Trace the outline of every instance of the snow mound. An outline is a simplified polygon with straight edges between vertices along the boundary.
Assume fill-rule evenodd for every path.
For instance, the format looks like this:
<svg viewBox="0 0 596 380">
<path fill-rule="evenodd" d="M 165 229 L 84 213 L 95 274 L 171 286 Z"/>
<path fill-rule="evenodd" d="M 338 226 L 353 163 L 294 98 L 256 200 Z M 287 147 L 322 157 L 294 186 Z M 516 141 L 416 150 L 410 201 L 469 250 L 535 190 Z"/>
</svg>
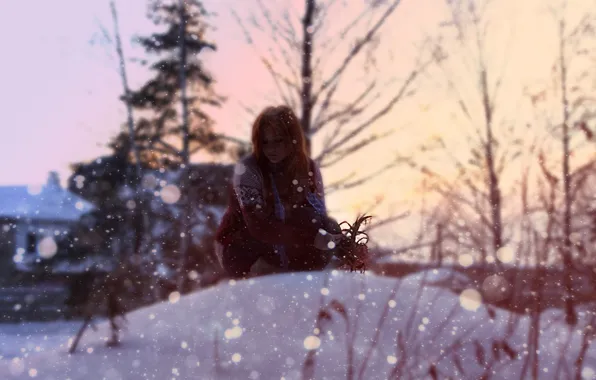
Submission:
<svg viewBox="0 0 596 380">
<path fill-rule="evenodd" d="M 525 349 L 529 320 L 500 310 L 490 313 L 474 295 L 473 290 L 459 296 L 443 289 L 426 285 L 427 275 L 416 274 L 402 279 L 395 279 L 337 271 L 325 272 L 282 274 L 241 281 L 230 281 L 187 296 L 171 294 L 168 301 L 128 314 L 129 323 L 120 348 L 105 347 L 109 332 L 107 323 L 100 324 L 97 332 L 87 331 L 75 355 L 69 355 L 67 342 L 57 342 L 55 347 L 40 353 L 24 353 L 19 357 L 0 359 L 0 378 L 92 379 L 302 379 L 305 360 L 310 357 L 308 368 L 315 379 L 345 379 L 350 372 L 354 378 L 385 379 L 391 375 L 411 379 L 429 378 L 429 373 L 437 371 L 438 377 L 480 378 L 486 370 L 498 378 L 518 379 L 526 356 Z M 542 316 L 542 334 L 540 342 L 540 375 L 544 379 L 560 377 L 555 374 L 561 351 L 567 353 L 570 371 L 581 345 L 581 336 L 558 322 L 561 314 L 551 310 Z M 584 361 L 584 378 L 590 378 L 596 368 L 596 354 L 592 347 Z M 582 321 L 589 319 L 581 312 Z"/>
</svg>

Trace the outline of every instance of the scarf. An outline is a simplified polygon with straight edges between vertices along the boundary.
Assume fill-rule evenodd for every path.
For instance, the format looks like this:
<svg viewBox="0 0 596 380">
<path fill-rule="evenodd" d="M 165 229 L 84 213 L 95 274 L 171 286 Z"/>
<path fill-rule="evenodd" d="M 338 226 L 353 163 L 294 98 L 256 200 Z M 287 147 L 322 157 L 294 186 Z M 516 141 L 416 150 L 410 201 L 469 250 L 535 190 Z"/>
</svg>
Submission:
<svg viewBox="0 0 596 380">
<path fill-rule="evenodd" d="M 276 218 L 283 223 L 285 220 L 285 209 L 281 200 L 275 181 L 273 173 L 276 172 L 282 171 L 284 167 L 284 163 L 277 164 L 270 164 L 269 179 L 270 177 L 271 188 L 274 199 L 274 213 Z M 306 189 L 306 198 L 308 202 L 320 216 L 326 215 L 326 208 L 323 200 L 309 189 Z M 278 256 L 280 260 L 280 264 L 283 269 L 288 269 L 288 258 L 283 244 L 274 244 L 274 251 Z"/>
<path fill-rule="evenodd" d="M 279 221 L 284 222 L 285 220 L 285 210 L 277 189 L 275 181 L 273 176 L 273 172 L 270 170 L 269 175 L 271 183 L 272 192 L 274 197 L 274 213 L 276 217 Z M 288 259 L 286 254 L 284 245 L 280 244 L 274 244 L 274 252 L 278 255 L 280 260 L 280 264 L 283 269 L 288 269 Z"/>
</svg>

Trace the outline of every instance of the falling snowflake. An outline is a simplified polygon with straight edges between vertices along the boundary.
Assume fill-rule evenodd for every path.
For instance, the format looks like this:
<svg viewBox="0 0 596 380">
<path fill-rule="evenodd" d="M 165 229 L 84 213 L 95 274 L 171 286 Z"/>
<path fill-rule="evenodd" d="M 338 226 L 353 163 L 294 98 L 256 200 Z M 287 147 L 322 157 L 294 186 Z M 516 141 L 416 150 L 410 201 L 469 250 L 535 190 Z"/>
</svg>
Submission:
<svg viewBox="0 0 596 380">
<path fill-rule="evenodd" d="M 319 348 L 321 343 L 320 338 L 316 337 L 318 336 L 311 335 L 306 338 L 305 339 L 303 343 L 306 350 L 314 350 Z"/>
<path fill-rule="evenodd" d="M 170 303 L 174 304 L 178 302 L 180 299 L 180 293 L 176 291 L 175 291 L 171 293 L 170 293 L 168 297 Z"/>
<path fill-rule="evenodd" d="M 515 253 L 514 251 L 511 247 L 505 246 L 500 248 L 499 248 L 497 252 L 496 253 L 497 258 L 502 262 L 505 263 L 509 263 L 513 262 L 515 257 Z"/>
<path fill-rule="evenodd" d="M 225 330 L 224 334 L 225 338 L 229 340 L 236 339 L 242 336 L 243 331 L 241 327 L 237 326 L 235 326 L 233 327 Z"/>
<path fill-rule="evenodd" d="M 38 247 L 38 252 L 40 257 L 46 259 L 52 258 L 57 252 L 57 245 L 53 237 L 49 236 L 48 237 L 44 237 L 39 243 L 37 249 Z"/>
<path fill-rule="evenodd" d="M 242 163 L 238 163 L 234 168 L 234 174 L 237 175 L 243 175 L 246 171 L 247 170 L 245 165 Z"/>
<path fill-rule="evenodd" d="M 473 289 L 466 289 L 461 293 L 459 298 L 460 304 L 464 309 L 472 311 L 476 311 L 480 307 L 482 303 L 482 296 L 477 290 Z"/>
<path fill-rule="evenodd" d="M 175 185 L 171 184 L 170 184 L 163 187 L 160 192 L 161 199 L 162 199 L 164 203 L 170 204 L 174 204 L 175 203 L 180 199 L 181 195 L 180 189 Z"/>
<path fill-rule="evenodd" d="M 468 254 L 463 254 L 459 256 L 458 261 L 459 264 L 464 267 L 470 267 L 474 262 L 472 255 Z"/>
</svg>

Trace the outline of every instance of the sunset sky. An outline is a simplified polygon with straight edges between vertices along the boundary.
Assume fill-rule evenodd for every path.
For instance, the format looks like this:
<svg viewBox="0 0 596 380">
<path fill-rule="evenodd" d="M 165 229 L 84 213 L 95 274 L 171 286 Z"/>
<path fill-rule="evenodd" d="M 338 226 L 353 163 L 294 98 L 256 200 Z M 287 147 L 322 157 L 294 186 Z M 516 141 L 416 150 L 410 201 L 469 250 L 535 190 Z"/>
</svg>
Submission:
<svg viewBox="0 0 596 380">
<path fill-rule="evenodd" d="M 69 176 L 69 163 L 91 159 L 108 152 L 104 145 L 119 129 L 125 118 L 124 105 L 117 99 L 121 92 L 121 83 L 112 46 L 98 45 L 101 23 L 111 32 L 112 26 L 108 0 L 81 1 L 77 0 L 32 0 L 28 1 L 0 0 L 0 44 L 4 52 L 0 71 L 2 119 L 0 146 L 0 185 L 43 183 L 49 170 L 58 170 L 63 181 Z M 216 78 L 218 91 L 229 98 L 225 106 L 213 112 L 221 131 L 243 138 L 248 136 L 251 118 L 241 107 L 241 103 L 260 109 L 277 95 L 269 77 L 252 48 L 246 44 L 242 33 L 231 13 L 232 8 L 243 18 L 252 11 L 258 12 L 253 0 L 208 0 L 203 2 L 209 10 L 219 15 L 210 21 L 217 29 L 210 34 L 219 51 L 205 55 L 206 66 Z M 502 91 L 502 107 L 510 113 L 521 112 L 520 88 L 542 82 L 548 77 L 555 54 L 556 25 L 542 0 L 504 0 L 492 27 L 501 28 L 495 35 L 496 54 L 509 57 L 506 68 L 509 78 Z M 443 89 L 433 90 L 432 81 L 427 80 L 421 92 L 375 125 L 375 132 L 395 130 L 393 135 L 344 164 L 354 167 L 380 166 L 398 151 L 404 155 L 418 143 L 434 135 L 441 135 L 457 146 L 462 133 L 453 100 Z M 423 33 L 437 34 L 436 24 L 446 16 L 443 0 L 403 0 L 393 18 L 383 29 L 383 58 L 389 50 L 396 57 L 394 62 L 380 62 L 380 78 L 388 78 L 395 73 L 404 74 L 411 68 L 413 57 L 411 43 Z M 377 194 L 385 194 L 395 206 L 415 192 L 417 179 L 403 170 L 396 170 L 356 191 L 338 195 L 331 200 L 332 207 L 352 210 L 361 202 L 365 203 Z M 144 58 L 144 51 L 130 42 L 133 35 L 147 35 L 154 26 L 146 19 L 146 0 L 119 0 L 120 26 L 128 58 Z M 366 0 L 350 0 L 348 10 L 332 19 L 338 22 L 337 27 L 344 26 L 348 15 L 359 12 Z M 136 63 L 128 63 L 131 88 L 139 86 L 147 75 Z M 591 0 L 574 0 L 571 14 L 574 18 L 589 6 Z M 338 178 L 350 170 L 339 166 L 322 172 L 327 179 Z M 298 23 L 302 0 L 286 0 L 286 6 L 295 8 Z M 357 79 L 352 86 L 359 88 Z M 344 91 L 349 95 L 349 86 Z"/>
</svg>

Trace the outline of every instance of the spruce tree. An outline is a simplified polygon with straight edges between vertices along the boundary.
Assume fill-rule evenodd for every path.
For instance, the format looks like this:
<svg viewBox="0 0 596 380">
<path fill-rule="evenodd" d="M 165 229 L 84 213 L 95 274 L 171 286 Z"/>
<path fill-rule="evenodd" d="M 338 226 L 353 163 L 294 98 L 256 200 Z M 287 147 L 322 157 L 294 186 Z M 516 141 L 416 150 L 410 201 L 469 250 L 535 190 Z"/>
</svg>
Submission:
<svg viewBox="0 0 596 380">
<path fill-rule="evenodd" d="M 156 25 L 166 29 L 144 37 L 139 37 L 138 41 L 149 55 L 158 58 L 150 64 L 150 70 L 155 74 L 139 89 L 130 93 L 131 106 L 141 111 L 149 111 L 148 116 L 140 118 L 137 124 L 137 139 L 142 149 L 160 157 L 168 164 L 188 164 L 191 156 L 200 150 L 205 149 L 213 154 L 223 152 L 224 145 L 213 133 L 214 121 L 205 110 L 208 106 L 219 106 L 224 99 L 213 91 L 214 79 L 205 69 L 201 61 L 204 52 L 217 50 L 215 44 L 207 39 L 206 34 L 210 26 L 206 21 L 210 15 L 199 0 L 151 0 L 149 6 L 149 16 Z"/>
<path fill-rule="evenodd" d="M 190 219 L 192 211 L 188 183 L 190 157 L 201 149 L 213 153 L 220 153 L 224 151 L 224 145 L 213 132 L 214 122 L 204 109 L 209 106 L 219 106 L 223 99 L 213 91 L 214 80 L 211 75 L 205 70 L 201 61 L 204 52 L 217 50 L 215 44 L 207 40 L 206 35 L 209 25 L 206 20 L 210 15 L 199 0 L 150 0 L 149 16 L 157 26 L 164 27 L 161 32 L 138 38 L 139 42 L 149 54 L 158 57 L 149 68 L 156 74 L 137 91 L 130 93 L 128 100 L 133 107 L 142 111 L 148 111 L 149 117 L 143 117 L 137 123 L 135 137 L 142 150 L 148 151 L 151 156 L 159 155 L 160 165 L 177 170 L 179 175 L 177 182 L 181 195 L 177 204 L 181 212 L 177 221 L 179 233 L 178 261 L 176 266 L 178 271 L 177 286 L 179 291 L 184 290 L 187 280 L 189 248 L 191 244 L 191 232 Z"/>
</svg>

